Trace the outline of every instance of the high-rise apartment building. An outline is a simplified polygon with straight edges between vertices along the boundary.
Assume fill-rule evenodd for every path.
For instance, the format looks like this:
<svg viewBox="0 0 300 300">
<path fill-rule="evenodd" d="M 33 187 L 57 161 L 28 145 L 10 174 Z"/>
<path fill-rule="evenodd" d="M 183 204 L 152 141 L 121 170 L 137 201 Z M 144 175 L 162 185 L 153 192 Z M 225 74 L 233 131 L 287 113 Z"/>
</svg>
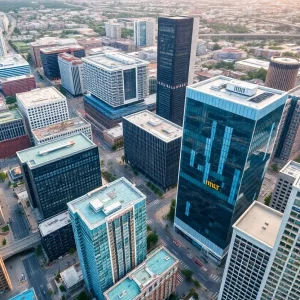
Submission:
<svg viewBox="0 0 300 300">
<path fill-rule="evenodd" d="M 159 300 L 168 299 L 171 294 L 175 292 L 176 288 L 176 279 L 178 267 L 178 260 L 165 248 L 161 247 L 150 254 L 144 262 L 131 272 L 124 278 L 104 293 L 105 300 L 114 300 L 118 299 L 127 300 L 156 299 Z"/>
<path fill-rule="evenodd" d="M 198 18 L 174 16 L 175 17 L 158 17 L 158 24 L 157 69 L 157 114 L 172 122 L 182 126 L 184 109 L 186 86 L 193 83 L 194 68 L 195 62 L 198 33 L 199 20 Z"/>
<path fill-rule="evenodd" d="M 76 135 L 36 146 L 16 153 L 22 170 L 30 202 L 34 207 L 38 207 L 41 213 L 44 218 L 49 218 L 66 210 L 68 202 L 81 196 L 93 189 L 102 185 L 98 147 L 94 143 L 81 133 Z"/>
<path fill-rule="evenodd" d="M 149 72 L 148 68 L 149 62 L 128 56 L 120 53 L 112 52 L 109 53 L 87 57 L 82 59 L 84 63 L 84 84 L 85 88 L 102 101 L 113 107 L 125 105 L 144 100 L 149 94 L 148 80 Z"/>
<path fill-rule="evenodd" d="M 137 168 L 154 182 L 158 186 L 164 191 L 177 184 L 181 143 L 182 131 L 181 127 L 155 114 L 148 111 L 142 111 L 122 118 L 123 120 L 124 152 L 126 162 Z"/>
<path fill-rule="evenodd" d="M 20 110 L 25 118 L 29 131 L 39 128 L 70 119 L 69 118 L 68 108 L 67 104 L 66 97 L 53 87 L 47 87 L 45 88 L 37 89 L 30 91 L 22 93 L 16 94 L 18 106 Z"/>
<path fill-rule="evenodd" d="M 2 78 L 0 80 L 1 87 L 3 92 L 5 96 L 14 96 L 18 93 L 29 91 L 36 88 L 36 83 L 34 75 L 30 74 L 26 74 L 28 75 L 22 75 L 14 77 Z"/>
<path fill-rule="evenodd" d="M 69 54 L 65 53 L 62 53 L 58 55 L 58 61 L 61 77 L 61 85 L 70 93 L 74 96 L 83 94 L 84 92 L 83 80 L 82 76 L 83 72 L 83 64 L 81 59 Z"/>
<path fill-rule="evenodd" d="M 277 180 L 272 196 L 270 203 L 270 207 L 271 207 L 283 213 L 284 213 L 285 209 L 291 193 L 293 184 L 300 174 L 300 163 L 295 162 L 293 161 L 289 161 L 280 171 L 277 176 Z"/>
<path fill-rule="evenodd" d="M 285 57 L 277 56 L 271 58 L 265 82 L 265 86 L 279 90 L 288 91 L 294 88 L 296 83 L 297 78 L 300 65 L 300 60 L 296 58 Z"/>
<path fill-rule="evenodd" d="M 9 54 L 0 58 L 0 78 L 14 77 L 16 76 L 32 74 L 31 73 L 30 67 L 27 61 L 19 54 Z"/>
<path fill-rule="evenodd" d="M 14 109 L 7 111 L 0 111 L 0 159 L 6 158 L 14 156 L 16 152 L 30 147 L 30 140 L 26 130 L 24 119 L 18 109 Z"/>
<path fill-rule="evenodd" d="M 5 13 L 1 12 L 0 13 L 0 29 L 2 29 L 4 31 L 8 32 L 9 22 L 9 21 Z"/>
<path fill-rule="evenodd" d="M 300 154 L 300 87 L 297 87 L 289 92 L 289 96 L 284 109 L 282 118 L 280 124 L 274 148 L 273 157 L 274 158 L 284 162 L 297 158 Z"/>
<path fill-rule="evenodd" d="M 85 134 L 91 141 L 92 139 L 92 133 L 91 124 L 84 119 L 80 117 L 76 117 L 71 119 L 53 124 L 42 128 L 32 130 L 32 134 L 33 140 L 35 145 L 43 144 L 44 143 L 49 142 L 65 137 L 71 136 L 77 134 L 81 132 Z"/>
<path fill-rule="evenodd" d="M 152 46 L 155 44 L 155 23 L 154 19 L 147 19 L 143 20 L 138 20 L 134 21 L 134 40 L 135 46 L 139 47 Z"/>
<path fill-rule="evenodd" d="M 226 255 L 231 238 L 232 226 L 258 196 L 273 147 L 284 105 L 287 98 L 286 93 L 222 76 L 218 76 L 213 78 L 193 85 L 187 88 L 186 97 L 185 115 L 183 131 L 175 223 L 175 227 L 184 235 L 188 236 L 206 254 L 218 261 L 222 260 Z"/>
<path fill-rule="evenodd" d="M 237 221 L 233 226 L 233 231 L 220 290 L 218 300 L 256 300 L 273 249 L 282 219 L 282 214 L 272 209 L 265 205 L 255 201 Z"/>
<path fill-rule="evenodd" d="M 79 45 L 75 44 L 70 45 L 60 46 L 55 47 L 41 48 L 40 51 L 41 61 L 44 73 L 44 74 L 47 78 L 51 80 L 60 79 L 61 77 L 60 71 L 58 63 L 58 54 L 61 53 L 67 53 L 72 55 L 78 58 L 84 57 L 85 55 L 85 51 L 83 47 Z"/>
<path fill-rule="evenodd" d="M 120 23 L 116 23 L 111 20 L 107 22 L 105 22 L 105 28 L 106 36 L 113 39 L 118 40 L 122 39 L 121 38 L 121 32 L 122 24 Z"/>
<path fill-rule="evenodd" d="M 300 296 L 300 280 L 299 276 L 300 268 L 300 242 L 299 244 L 300 236 L 300 176 L 295 181 L 285 210 L 279 230 L 267 268 L 267 270 L 263 279 L 257 299 L 262 300 L 298 300 Z"/>
<path fill-rule="evenodd" d="M 5 56 L 7 55 L 7 51 L 5 41 L 2 30 L 0 28 L 0 57 Z"/>
<path fill-rule="evenodd" d="M 99 300 L 104 299 L 103 293 L 112 286 L 129 272 L 144 261 L 146 257 L 146 197 L 132 184 L 124 178 L 121 178 L 100 188 L 91 191 L 85 195 L 68 203 L 69 211 L 74 232 L 77 250 L 86 286 L 94 295 Z"/>
<path fill-rule="evenodd" d="M 7 271 L 3 260 L 1 256 L 0 258 L 0 295 L 11 290 L 12 290 L 12 285 Z"/>
</svg>

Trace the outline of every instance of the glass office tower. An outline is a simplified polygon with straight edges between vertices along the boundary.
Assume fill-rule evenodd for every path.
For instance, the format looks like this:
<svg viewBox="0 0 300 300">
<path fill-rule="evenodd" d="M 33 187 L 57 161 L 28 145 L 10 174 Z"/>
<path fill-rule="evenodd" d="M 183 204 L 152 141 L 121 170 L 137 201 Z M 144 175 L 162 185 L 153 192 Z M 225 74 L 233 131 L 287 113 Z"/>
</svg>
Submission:
<svg viewBox="0 0 300 300">
<path fill-rule="evenodd" d="M 194 66 L 195 62 L 197 38 L 199 23 L 199 18 L 175 16 L 173 17 L 162 17 L 158 18 L 158 38 L 157 61 L 157 114 L 166 119 L 182 127 L 185 98 L 186 85 L 193 83 Z"/>
<path fill-rule="evenodd" d="M 274 143 L 278 126 L 287 96 L 284 92 L 263 87 L 221 76 L 187 87 L 186 103 L 179 176 L 175 226 L 180 232 L 197 246 L 202 249 L 204 253 L 219 261 L 225 256 L 230 242 L 233 224 L 258 196 Z"/>
</svg>

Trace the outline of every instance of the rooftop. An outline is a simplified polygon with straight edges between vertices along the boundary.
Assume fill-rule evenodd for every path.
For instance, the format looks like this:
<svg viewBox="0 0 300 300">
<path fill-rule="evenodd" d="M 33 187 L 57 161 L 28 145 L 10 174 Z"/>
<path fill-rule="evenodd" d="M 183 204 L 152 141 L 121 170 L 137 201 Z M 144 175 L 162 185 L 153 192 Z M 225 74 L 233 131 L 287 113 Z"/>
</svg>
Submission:
<svg viewBox="0 0 300 300">
<path fill-rule="evenodd" d="M 293 65 L 297 65 L 300 66 L 300 60 L 296 58 L 287 57 L 283 57 L 275 56 L 271 58 L 271 61 L 273 61 L 279 64 Z"/>
<path fill-rule="evenodd" d="M 123 177 L 113 182 L 98 188 L 68 203 L 69 210 L 79 215 L 84 222 L 91 230 L 106 222 L 106 219 L 117 214 L 121 211 L 146 198 L 144 194 L 139 191 L 135 186 Z"/>
<path fill-rule="evenodd" d="M 159 17 L 160 20 L 160 18 L 165 19 L 171 19 L 175 20 L 186 19 L 190 19 L 193 17 L 183 16 L 165 16 L 163 17 Z"/>
<path fill-rule="evenodd" d="M 77 129 L 88 126 L 90 126 L 90 124 L 82 118 L 80 117 L 76 117 L 71 119 L 57 123 L 41 128 L 33 130 L 32 129 L 32 133 L 38 141 L 39 140 L 51 136 L 65 132 L 71 131 Z"/>
<path fill-rule="evenodd" d="M 132 123 L 156 137 L 166 142 L 169 142 L 182 136 L 182 127 L 179 126 L 149 111 L 145 110 L 125 117 L 123 118 Z"/>
<path fill-rule="evenodd" d="M 74 56 L 70 54 L 66 53 L 61 53 L 57 56 L 59 56 L 59 58 L 72 63 L 74 65 L 82 64 L 82 60 L 81 59 Z"/>
<path fill-rule="evenodd" d="M 110 129 L 104 130 L 105 133 L 113 138 L 115 138 L 122 137 L 123 135 L 123 130 L 122 123 L 120 123 L 120 124 Z"/>
<path fill-rule="evenodd" d="M 39 230 L 41 234 L 43 237 L 69 224 L 70 224 L 70 217 L 68 211 L 66 211 L 62 213 L 48 219 L 39 224 Z"/>
<path fill-rule="evenodd" d="M 270 247 L 274 245 L 282 219 L 283 214 L 255 200 L 252 204 L 245 212 L 236 222 L 232 227 L 238 230 L 265 244 Z"/>
<path fill-rule="evenodd" d="M 236 64 L 239 63 L 237 64 L 242 64 L 258 68 L 264 68 L 266 71 L 269 67 L 269 62 L 267 61 L 265 61 L 257 59 L 249 58 L 251 59 L 240 60 L 242 61 L 237 61 Z"/>
<path fill-rule="evenodd" d="M 81 46 L 77 44 L 70 44 L 72 45 L 57 46 L 41 48 L 40 51 L 41 52 L 45 54 L 55 53 L 59 53 L 71 51 L 84 50 L 84 47 Z"/>
<path fill-rule="evenodd" d="M 157 279 L 157 275 L 158 276 L 162 274 L 169 269 L 174 266 L 177 261 L 177 259 L 163 247 L 150 254 L 147 258 L 144 263 L 143 263 L 128 274 L 124 279 L 120 281 L 104 293 L 106 299 L 113 300 L 132 300 L 139 295 L 150 282 Z"/>
<path fill-rule="evenodd" d="M 12 54 L 6 56 L 0 57 L 0 69 L 3 68 L 11 67 L 24 66 L 29 66 L 28 62 L 19 54 Z"/>
<path fill-rule="evenodd" d="M 300 175 L 300 163 L 298 163 L 294 161 L 289 161 L 280 171 L 280 173 L 282 173 L 293 177 L 296 178 Z"/>
<path fill-rule="evenodd" d="M 46 163 L 46 164 L 58 159 L 83 151 L 88 150 L 96 145 L 83 134 L 80 133 L 73 136 L 63 138 L 49 142 L 24 150 L 16 152 L 21 163 L 27 163 L 30 168 L 33 168 Z"/>
<path fill-rule="evenodd" d="M 58 42 L 58 38 L 56 37 L 45 37 L 41 38 L 35 41 L 30 43 L 31 46 L 46 46 L 51 44 L 52 45 L 57 43 Z"/>
<path fill-rule="evenodd" d="M 10 110 L 9 109 L 3 97 L 0 95 L 0 112 L 6 111 Z"/>
<path fill-rule="evenodd" d="M 103 68 L 109 70 L 109 71 L 114 70 L 114 71 L 118 69 L 126 69 L 134 67 L 138 65 L 147 65 L 150 63 L 149 62 L 123 54 L 118 52 L 108 52 L 104 54 L 95 55 L 83 58 L 81 59 L 86 63 L 91 64 L 97 67 Z"/>
<path fill-rule="evenodd" d="M 8 299 L 10 300 L 37 300 L 37 297 L 36 296 L 33 288 L 31 288 L 11 298 Z"/>
<path fill-rule="evenodd" d="M 246 112 L 245 108 L 240 107 L 245 107 L 255 114 L 259 111 L 265 109 L 264 112 L 267 113 L 279 106 L 284 104 L 287 96 L 285 92 L 246 82 L 219 75 L 204 81 L 192 85 L 187 87 L 187 97 L 197 98 L 197 100 L 216 106 L 220 105 L 220 102 L 223 102 L 224 108 L 238 114 L 244 115 Z M 209 95 L 214 97 L 216 101 L 209 100 L 201 94 Z M 231 105 L 227 102 L 238 104 L 234 106 Z M 226 108 L 224 103 L 227 103 Z M 194 92 L 199 92 L 202 94 L 197 93 Z"/>
<path fill-rule="evenodd" d="M 35 78 L 34 75 L 30 74 L 25 74 L 27 75 L 13 76 L 14 77 L 1 78 L 0 80 L 2 83 L 7 82 L 18 80 L 29 78 Z"/>
<path fill-rule="evenodd" d="M 18 120 L 23 118 L 21 114 L 18 109 L 14 109 L 12 110 L 11 110 L 3 112 L 0 111 L 0 124 L 8 123 L 14 121 Z"/>
<path fill-rule="evenodd" d="M 82 271 L 80 270 L 76 270 L 74 266 L 71 266 L 71 267 L 65 270 L 60 273 L 62 279 L 67 288 L 69 288 L 73 286 L 83 279 Z"/>
<path fill-rule="evenodd" d="M 59 92 L 56 88 L 52 87 L 46 87 L 44 88 L 36 89 L 29 91 L 21 93 L 17 93 L 16 95 L 17 99 L 21 101 L 24 107 L 31 108 L 29 107 L 34 107 L 38 105 L 45 105 L 52 102 L 56 102 L 62 100 L 66 101 L 66 99 L 64 95 Z"/>
<path fill-rule="evenodd" d="M 289 96 L 299 97 L 300 99 L 300 85 L 298 86 L 293 89 L 289 91 Z"/>
</svg>

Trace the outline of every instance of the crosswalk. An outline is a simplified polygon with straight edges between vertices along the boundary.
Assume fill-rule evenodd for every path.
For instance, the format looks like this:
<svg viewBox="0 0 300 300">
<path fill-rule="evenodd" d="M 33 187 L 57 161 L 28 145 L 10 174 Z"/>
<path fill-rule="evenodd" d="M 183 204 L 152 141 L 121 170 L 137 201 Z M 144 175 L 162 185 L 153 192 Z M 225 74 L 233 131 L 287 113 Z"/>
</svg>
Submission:
<svg viewBox="0 0 300 300">
<path fill-rule="evenodd" d="M 178 272 L 177 274 L 176 281 L 176 285 L 179 286 L 184 280 L 184 279 Z"/>
<path fill-rule="evenodd" d="M 216 275 L 210 274 L 210 276 L 209 277 L 214 281 L 218 283 L 221 282 L 222 278 L 220 278 L 220 277 Z"/>
<path fill-rule="evenodd" d="M 165 241 L 161 240 L 161 244 L 165 247 L 167 246 Z"/>
<path fill-rule="evenodd" d="M 146 222 L 147 225 L 149 225 L 153 223 L 153 220 L 152 219 L 148 219 Z"/>
<path fill-rule="evenodd" d="M 207 270 L 208 269 L 204 267 L 204 266 L 200 268 L 202 269 L 202 270 L 206 272 Z"/>
<path fill-rule="evenodd" d="M 209 296 L 216 300 L 218 297 L 219 292 L 214 292 L 216 293 L 210 292 L 209 291 Z"/>
<path fill-rule="evenodd" d="M 188 269 L 188 266 L 181 260 L 179 260 L 179 262 L 183 269 Z"/>
<path fill-rule="evenodd" d="M 159 204 L 159 199 L 155 199 L 157 200 L 153 201 L 148 204 L 147 203 L 147 207 L 151 207 L 157 204 L 158 202 Z"/>
</svg>

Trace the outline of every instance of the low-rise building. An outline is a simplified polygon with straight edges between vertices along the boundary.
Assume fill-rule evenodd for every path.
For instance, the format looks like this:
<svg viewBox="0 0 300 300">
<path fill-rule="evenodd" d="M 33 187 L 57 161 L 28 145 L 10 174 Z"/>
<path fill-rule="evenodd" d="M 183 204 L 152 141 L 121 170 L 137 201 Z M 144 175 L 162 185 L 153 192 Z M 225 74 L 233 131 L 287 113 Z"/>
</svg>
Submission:
<svg viewBox="0 0 300 300">
<path fill-rule="evenodd" d="M 110 129 L 104 130 L 103 133 L 104 140 L 112 147 L 119 148 L 123 147 L 124 143 L 123 134 L 123 130 L 122 123 L 119 124 L 119 125 Z"/>
<path fill-rule="evenodd" d="M 35 145 L 37 145 L 56 140 L 65 137 L 71 136 L 78 133 L 82 132 L 92 141 L 92 134 L 91 125 L 84 119 L 80 117 L 76 117 L 71 119 L 63 121 L 41 128 L 33 130 L 32 131 L 33 140 Z"/>
<path fill-rule="evenodd" d="M 258 70 L 262 68 L 266 70 L 268 70 L 269 66 L 269 62 L 267 61 L 266 61 L 255 59 L 249 58 L 251 59 L 247 59 L 240 61 L 235 62 L 235 69 L 239 71 L 246 72 L 254 71 Z"/>
<path fill-rule="evenodd" d="M 247 53 L 244 51 L 240 49 L 233 47 L 227 47 L 229 48 L 224 48 L 213 52 L 213 59 L 215 59 L 219 61 L 228 59 L 236 61 L 237 60 L 245 59 L 247 57 Z"/>
<path fill-rule="evenodd" d="M 23 178 L 22 170 L 21 170 L 20 166 L 16 166 L 18 167 L 13 168 L 8 171 L 8 175 L 11 182 L 12 183 L 17 183 L 17 182 L 22 180 Z"/>
<path fill-rule="evenodd" d="M 14 96 L 18 93 L 26 92 L 32 90 L 36 88 L 36 83 L 35 78 L 32 74 L 28 74 L 26 75 L 22 75 L 13 77 L 3 78 L 0 79 L 0 83 L 2 88 L 2 90 L 5 96 Z"/>
<path fill-rule="evenodd" d="M 135 51 L 136 47 L 134 44 L 135 43 L 131 40 L 123 39 L 124 40 L 120 40 L 114 41 L 112 42 L 112 46 L 121 50 L 125 52 L 131 52 Z"/>
<path fill-rule="evenodd" d="M 80 46 L 84 47 L 85 51 L 90 50 L 88 49 L 100 47 L 102 46 L 102 42 L 101 38 L 93 37 L 90 38 L 78 39 L 77 42 Z"/>
<path fill-rule="evenodd" d="M 49 261 L 53 261 L 66 254 L 72 249 L 76 248 L 72 227 L 68 211 L 62 213 L 52 217 L 46 220 L 39 224 L 39 230 L 43 247 L 49 259 Z"/>
<path fill-rule="evenodd" d="M 81 270 L 80 265 L 74 265 L 60 273 L 62 283 L 66 290 L 66 295 L 67 299 L 72 299 L 73 295 L 84 287 L 84 282 L 83 275 Z"/>
<path fill-rule="evenodd" d="M 118 282 L 104 293 L 104 298 L 107 300 L 135 300 L 150 299 L 163 300 L 168 298 L 176 290 L 176 280 L 178 268 L 178 261 L 166 248 L 162 247 L 149 254 L 146 260 L 136 268 L 129 273 L 128 275 Z"/>
</svg>

